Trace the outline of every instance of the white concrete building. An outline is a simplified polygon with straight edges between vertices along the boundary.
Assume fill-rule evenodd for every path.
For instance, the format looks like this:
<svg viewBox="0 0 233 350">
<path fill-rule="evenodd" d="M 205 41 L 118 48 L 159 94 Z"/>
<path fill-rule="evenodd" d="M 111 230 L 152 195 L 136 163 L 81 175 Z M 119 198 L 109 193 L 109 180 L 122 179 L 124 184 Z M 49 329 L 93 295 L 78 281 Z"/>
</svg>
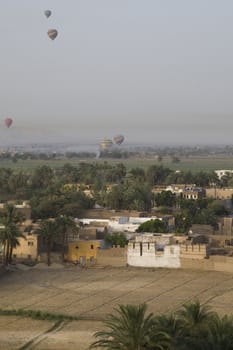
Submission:
<svg viewBox="0 0 233 350">
<path fill-rule="evenodd" d="M 132 266 L 145 267 L 153 267 L 176 268 L 180 268 L 180 247 L 178 244 L 174 244 L 173 235 L 169 234 L 153 235 L 154 234 L 147 235 L 143 234 L 135 237 L 135 240 L 130 241 L 128 244 L 127 257 L 127 261 L 128 265 Z"/>
<path fill-rule="evenodd" d="M 233 170 L 215 170 L 215 172 L 217 175 L 219 180 L 221 180 L 222 177 L 227 175 L 227 174 L 231 175 L 233 174 Z"/>
<path fill-rule="evenodd" d="M 113 217 L 110 219 L 91 219 L 83 218 L 78 221 L 84 225 L 90 225 L 95 223 L 96 224 L 102 225 L 108 228 L 108 232 L 110 233 L 119 232 L 125 232 L 134 233 L 141 224 L 147 221 L 154 219 L 158 219 L 162 220 L 162 219 L 155 216 L 151 216 L 153 217 Z"/>
</svg>

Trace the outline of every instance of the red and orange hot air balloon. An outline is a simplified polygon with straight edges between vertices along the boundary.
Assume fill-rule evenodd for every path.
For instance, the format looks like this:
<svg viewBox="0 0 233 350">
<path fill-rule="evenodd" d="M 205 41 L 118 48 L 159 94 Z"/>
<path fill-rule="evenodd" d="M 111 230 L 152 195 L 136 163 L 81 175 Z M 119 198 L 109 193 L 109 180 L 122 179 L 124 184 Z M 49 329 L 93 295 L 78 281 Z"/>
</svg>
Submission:
<svg viewBox="0 0 233 350">
<path fill-rule="evenodd" d="M 13 120 L 11 118 L 6 118 L 4 121 L 6 126 L 7 126 L 8 129 L 12 124 Z"/>
<path fill-rule="evenodd" d="M 47 33 L 48 37 L 52 40 L 53 40 L 57 37 L 58 33 L 59 32 L 55 29 L 49 29 Z"/>
</svg>

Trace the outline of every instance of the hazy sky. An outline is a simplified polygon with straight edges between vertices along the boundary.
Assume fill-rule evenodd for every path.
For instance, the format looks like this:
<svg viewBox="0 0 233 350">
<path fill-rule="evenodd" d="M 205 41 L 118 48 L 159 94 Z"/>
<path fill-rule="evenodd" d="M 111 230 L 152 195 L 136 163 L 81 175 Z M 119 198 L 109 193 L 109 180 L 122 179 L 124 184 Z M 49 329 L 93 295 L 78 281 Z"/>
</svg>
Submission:
<svg viewBox="0 0 233 350">
<path fill-rule="evenodd" d="M 87 142 L 96 142 L 105 137 L 111 138 L 118 133 L 125 134 L 126 142 L 183 143 L 232 143 L 233 127 L 233 0 L 46 0 L 0 0 L 0 137 L 16 141 L 22 137 L 37 140 L 43 136 L 49 140 Z M 56 28 L 59 33 L 57 38 L 53 41 L 48 38 L 46 31 L 51 28 Z M 3 124 L 4 118 L 9 116 L 15 119 L 11 129 L 7 130 Z M 48 19 L 43 15 L 46 9 L 52 9 L 52 16 Z"/>
</svg>

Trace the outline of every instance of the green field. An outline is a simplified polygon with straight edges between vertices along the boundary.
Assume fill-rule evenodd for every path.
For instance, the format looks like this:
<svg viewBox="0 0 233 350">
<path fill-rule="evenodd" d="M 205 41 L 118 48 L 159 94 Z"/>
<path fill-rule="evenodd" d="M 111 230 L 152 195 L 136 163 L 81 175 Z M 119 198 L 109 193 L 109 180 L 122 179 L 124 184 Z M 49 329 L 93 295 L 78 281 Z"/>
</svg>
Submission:
<svg viewBox="0 0 233 350">
<path fill-rule="evenodd" d="M 72 159 L 28 160 L 19 160 L 15 163 L 10 160 L 0 160 L 0 167 L 5 167 L 15 169 L 21 169 L 30 171 L 34 169 L 39 166 L 46 165 L 55 168 L 61 167 L 68 162 L 74 166 L 78 166 L 80 162 L 88 162 L 93 163 L 97 162 L 101 163 L 106 162 L 113 164 L 123 163 L 126 167 L 129 170 L 136 167 L 140 167 L 145 169 L 152 165 L 163 165 L 164 167 L 168 167 L 174 171 L 178 170 L 182 170 L 186 171 L 189 170 L 193 172 L 202 171 L 213 171 L 219 169 L 233 169 L 233 157 L 227 156 L 191 156 L 187 157 L 179 157 L 180 161 L 179 163 L 173 163 L 170 157 L 164 157 L 162 162 L 158 162 L 158 160 L 154 158 L 145 158 L 141 157 L 139 158 L 117 159 L 105 158 L 107 159 Z"/>
</svg>

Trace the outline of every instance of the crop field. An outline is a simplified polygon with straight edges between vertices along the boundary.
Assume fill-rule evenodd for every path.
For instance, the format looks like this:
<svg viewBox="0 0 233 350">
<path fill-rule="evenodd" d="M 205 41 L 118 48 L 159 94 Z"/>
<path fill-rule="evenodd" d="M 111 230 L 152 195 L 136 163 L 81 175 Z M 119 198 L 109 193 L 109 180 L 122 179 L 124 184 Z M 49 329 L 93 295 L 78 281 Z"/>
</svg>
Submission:
<svg viewBox="0 0 233 350">
<path fill-rule="evenodd" d="M 202 171 L 213 171 L 219 169 L 233 169 L 233 158 L 229 156 L 224 155 L 222 156 L 199 156 L 179 157 L 180 162 L 176 163 L 172 162 L 171 157 L 164 157 L 162 162 L 158 162 L 156 158 L 150 157 L 152 158 L 145 157 L 122 159 L 114 159 L 110 158 L 102 159 L 61 159 L 39 160 L 19 160 L 15 163 L 10 160 L 0 160 L 0 167 L 4 167 L 11 168 L 17 170 L 21 169 L 29 172 L 38 167 L 43 165 L 47 165 L 53 168 L 61 167 L 68 162 L 74 166 L 78 166 L 82 162 L 94 163 L 97 162 L 101 163 L 106 162 L 110 164 L 116 164 L 123 163 L 126 167 L 129 170 L 133 168 L 138 167 L 145 169 L 152 165 L 162 165 L 171 169 L 175 171 L 178 170 L 185 171 L 189 170 L 193 172 Z"/>
<path fill-rule="evenodd" d="M 221 315 L 233 313 L 233 274 L 218 272 L 187 270 L 124 268 L 114 268 L 110 267 L 102 268 L 59 267 L 53 266 L 49 268 L 40 264 L 24 270 L 20 269 L 0 276 L 0 309 L 9 309 L 42 310 L 52 313 L 60 313 L 78 317 L 77 321 L 64 322 L 55 327 L 51 321 L 42 321 L 12 316 L 0 316 L 0 350 L 26 349 L 47 350 L 85 350 L 92 340 L 92 336 L 96 330 L 102 329 L 102 323 L 118 304 L 132 304 L 147 303 L 149 312 L 156 314 L 174 311 L 181 307 L 183 303 L 193 300 L 199 299 L 201 303 L 209 305 Z"/>
</svg>

